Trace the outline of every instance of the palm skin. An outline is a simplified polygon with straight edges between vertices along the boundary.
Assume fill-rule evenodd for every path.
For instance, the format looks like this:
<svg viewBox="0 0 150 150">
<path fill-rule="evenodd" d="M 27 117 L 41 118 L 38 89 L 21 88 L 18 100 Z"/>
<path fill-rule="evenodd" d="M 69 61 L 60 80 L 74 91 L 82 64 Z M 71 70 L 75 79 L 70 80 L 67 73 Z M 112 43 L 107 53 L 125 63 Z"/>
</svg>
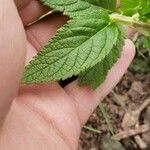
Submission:
<svg viewBox="0 0 150 150">
<path fill-rule="evenodd" d="M 59 15 L 53 15 L 29 27 L 24 28 L 25 25 L 33 21 L 48 10 L 48 9 L 43 6 L 36 0 L 15 0 L 17 1 L 10 0 L 6 1 L 2 0 L 3 5 L 0 5 L 0 24 L 3 29 L 1 32 L 0 50 L 0 82 L 1 80 L 0 89 L 0 122 L 1 126 L 0 135 L 0 149 L 5 150 L 48 150 L 52 149 L 59 150 L 64 150 L 77 149 L 81 129 L 91 114 L 98 104 L 109 92 L 117 83 L 124 73 L 134 56 L 134 46 L 130 40 L 126 40 L 126 44 L 123 51 L 122 56 L 117 63 L 109 73 L 106 81 L 96 91 L 92 91 L 89 87 L 79 87 L 76 80 L 63 88 L 57 83 L 53 82 L 39 85 L 23 86 L 19 84 L 20 79 L 25 65 L 36 53 L 54 34 L 56 30 L 66 22 L 66 18 Z"/>
</svg>

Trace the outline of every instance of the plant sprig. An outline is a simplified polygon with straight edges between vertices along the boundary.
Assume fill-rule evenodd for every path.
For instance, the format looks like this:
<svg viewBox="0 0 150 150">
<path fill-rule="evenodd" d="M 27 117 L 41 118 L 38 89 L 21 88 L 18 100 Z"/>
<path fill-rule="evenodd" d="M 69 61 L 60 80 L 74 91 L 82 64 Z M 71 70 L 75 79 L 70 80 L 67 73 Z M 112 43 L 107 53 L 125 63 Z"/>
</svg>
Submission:
<svg viewBox="0 0 150 150">
<path fill-rule="evenodd" d="M 48 6 L 55 11 L 63 12 L 63 14 L 69 16 L 70 20 L 63 27 L 58 30 L 56 34 L 47 44 L 43 49 L 43 51 L 39 52 L 33 59 L 27 67 L 22 79 L 22 83 L 27 84 L 39 83 L 51 81 L 55 81 L 64 80 L 73 76 L 74 75 L 78 76 L 80 85 L 90 85 L 94 90 L 104 81 L 106 77 L 108 72 L 111 68 L 117 61 L 120 56 L 124 43 L 125 36 L 122 25 L 126 25 L 136 29 L 147 37 L 146 39 L 145 46 L 149 46 L 150 26 L 150 0 L 121 0 L 121 4 L 119 8 L 116 7 L 116 0 L 42 0 L 43 4 Z"/>
</svg>

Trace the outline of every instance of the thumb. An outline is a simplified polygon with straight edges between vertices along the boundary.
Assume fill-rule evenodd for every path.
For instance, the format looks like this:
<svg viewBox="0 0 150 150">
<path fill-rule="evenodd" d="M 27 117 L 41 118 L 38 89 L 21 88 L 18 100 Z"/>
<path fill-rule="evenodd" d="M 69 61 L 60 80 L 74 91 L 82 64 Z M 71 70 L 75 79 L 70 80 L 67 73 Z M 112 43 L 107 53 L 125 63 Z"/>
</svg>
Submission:
<svg viewBox="0 0 150 150">
<path fill-rule="evenodd" d="M 11 104 L 12 99 L 14 98 L 18 88 L 20 77 L 24 67 L 25 59 L 26 41 L 25 34 L 21 20 L 19 16 L 13 0 L 2 0 L 0 6 L 0 125 L 1 125 L 4 119 L 4 118 L 8 111 Z"/>
</svg>

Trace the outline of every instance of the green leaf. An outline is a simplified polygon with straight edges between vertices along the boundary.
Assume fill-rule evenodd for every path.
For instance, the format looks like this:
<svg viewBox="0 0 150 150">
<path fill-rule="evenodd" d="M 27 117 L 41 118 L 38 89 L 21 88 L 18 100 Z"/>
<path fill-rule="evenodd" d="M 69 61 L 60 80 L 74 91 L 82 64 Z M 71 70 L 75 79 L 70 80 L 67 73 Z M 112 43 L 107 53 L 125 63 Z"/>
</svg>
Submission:
<svg viewBox="0 0 150 150">
<path fill-rule="evenodd" d="M 84 0 L 82 1 L 86 1 L 94 5 L 103 7 L 103 8 L 111 10 L 115 10 L 116 8 L 116 0 Z"/>
<path fill-rule="evenodd" d="M 147 37 L 145 37 L 144 45 L 144 49 L 145 47 L 148 51 L 150 55 L 150 36 Z"/>
<path fill-rule="evenodd" d="M 121 0 L 121 10 L 122 10 L 124 15 L 132 16 L 133 14 L 137 13 L 137 11 L 139 7 L 139 1 L 141 0 Z"/>
<path fill-rule="evenodd" d="M 140 18 L 145 20 L 150 19 L 150 0 L 121 0 L 121 10 L 122 10 L 124 15 L 131 16 L 137 13 L 141 16 L 138 18 Z"/>
<path fill-rule="evenodd" d="M 22 79 L 22 83 L 38 83 L 45 82 L 53 80 L 64 80 L 74 75 L 78 75 L 82 71 L 86 70 L 87 68 L 92 67 L 103 60 L 110 52 L 116 43 L 117 43 L 119 31 L 117 26 L 114 24 L 110 24 L 108 14 L 104 11 L 94 11 L 86 14 L 68 22 L 69 23 L 59 30 L 53 39 L 45 46 L 44 50 L 37 55 L 26 68 L 26 70 Z"/>
<path fill-rule="evenodd" d="M 117 43 L 105 58 L 100 62 L 93 67 L 88 69 L 85 71 L 81 73 L 80 73 L 79 77 L 79 81 L 80 85 L 89 85 L 93 88 L 91 89 L 96 89 L 106 78 L 108 72 L 116 62 L 118 59 L 120 55 L 124 42 L 124 35 L 121 28 L 119 26 L 118 29 L 120 29 L 120 33 L 118 35 L 118 39 Z"/>
<path fill-rule="evenodd" d="M 64 15 L 67 15 L 71 17 L 79 16 L 81 14 L 85 14 L 94 10 L 99 9 L 100 9 L 100 7 L 92 4 L 85 1 L 79 0 L 41 0 L 44 4 L 55 10 L 60 11 L 64 13 Z"/>
<path fill-rule="evenodd" d="M 141 10 L 139 12 L 141 15 L 143 19 L 150 19 L 150 0 L 142 0 L 141 5 Z"/>
</svg>

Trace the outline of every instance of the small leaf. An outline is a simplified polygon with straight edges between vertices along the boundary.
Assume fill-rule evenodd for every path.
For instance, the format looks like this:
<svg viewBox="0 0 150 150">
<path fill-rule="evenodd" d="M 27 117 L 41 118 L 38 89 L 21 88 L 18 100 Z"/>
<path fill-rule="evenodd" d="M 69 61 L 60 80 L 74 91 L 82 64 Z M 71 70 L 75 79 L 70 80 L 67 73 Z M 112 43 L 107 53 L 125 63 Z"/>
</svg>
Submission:
<svg viewBox="0 0 150 150">
<path fill-rule="evenodd" d="M 79 81 L 80 85 L 89 85 L 93 88 L 91 89 L 96 89 L 106 78 L 108 72 L 114 64 L 118 59 L 120 55 L 123 45 L 124 41 L 124 35 L 122 31 L 122 29 L 119 29 L 119 26 L 118 29 L 119 30 L 120 30 L 120 32 L 118 35 L 118 39 L 117 43 L 106 57 L 100 62 L 93 67 L 88 69 L 85 71 L 79 74 Z"/>
<path fill-rule="evenodd" d="M 100 11 L 94 11 L 86 14 L 68 22 L 69 23 L 59 30 L 53 39 L 49 42 L 47 46 L 45 46 L 44 50 L 37 55 L 26 68 L 26 70 L 22 79 L 22 83 L 38 83 L 45 82 L 53 80 L 64 80 L 74 75 L 78 75 L 82 71 L 86 70 L 87 68 L 92 67 L 103 60 L 110 52 L 114 46 L 117 42 L 119 33 L 118 28 L 115 24 L 109 24 L 109 18 L 107 13 L 99 10 Z"/>
<path fill-rule="evenodd" d="M 120 8 L 124 15 L 131 16 L 132 16 L 138 13 L 140 15 L 139 17 L 140 19 L 144 19 L 145 20 L 150 19 L 150 0 L 121 0 L 121 8 Z"/>
<path fill-rule="evenodd" d="M 121 10 L 122 10 L 124 15 L 133 16 L 131 15 L 136 14 L 139 6 L 139 1 L 141 0 L 121 0 Z"/>
<path fill-rule="evenodd" d="M 145 20 L 148 19 L 150 19 L 150 0 L 142 0 L 141 2 L 141 6 L 139 12 L 141 18 Z"/>
</svg>

